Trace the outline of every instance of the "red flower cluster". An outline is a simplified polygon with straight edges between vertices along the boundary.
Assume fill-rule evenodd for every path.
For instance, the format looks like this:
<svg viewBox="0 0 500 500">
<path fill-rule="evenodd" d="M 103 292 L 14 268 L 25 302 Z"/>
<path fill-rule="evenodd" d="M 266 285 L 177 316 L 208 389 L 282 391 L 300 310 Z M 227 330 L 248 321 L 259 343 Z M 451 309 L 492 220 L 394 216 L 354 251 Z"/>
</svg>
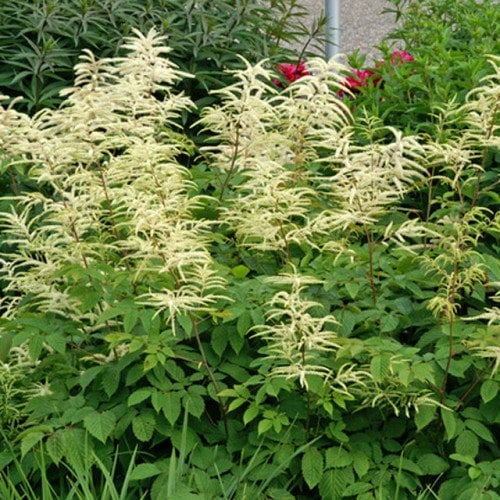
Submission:
<svg viewBox="0 0 500 500">
<path fill-rule="evenodd" d="M 356 93 L 360 87 L 366 87 L 370 85 L 377 86 L 382 81 L 382 77 L 378 75 L 376 71 L 368 69 L 360 70 L 355 69 L 351 71 L 354 76 L 350 76 L 345 79 L 344 84 L 352 93 Z M 416 60 L 406 51 L 393 51 L 390 62 L 391 65 L 400 65 L 408 62 L 412 62 Z M 386 64 L 384 60 L 382 60 L 376 63 L 375 68 L 381 68 Z M 342 97 L 346 94 L 341 90 L 338 95 Z"/>
<path fill-rule="evenodd" d="M 279 64 L 277 69 L 289 83 L 291 83 L 301 78 L 310 74 L 306 67 L 305 63 L 302 61 L 296 64 L 286 63 Z M 283 87 L 282 81 L 277 80 L 272 80 L 278 87 Z"/>
<path fill-rule="evenodd" d="M 375 70 L 367 69 L 353 69 L 350 76 L 346 77 L 343 83 L 346 88 L 353 93 L 358 92 L 360 87 L 366 87 L 370 85 L 376 86 L 381 82 L 382 78 Z M 277 70 L 289 84 L 305 76 L 310 74 L 304 62 L 302 61 L 296 64 L 286 63 L 278 64 Z M 416 60 L 406 51 L 400 51 L 396 50 L 392 54 L 390 62 L 391 65 L 399 65 Z M 384 59 L 376 63 L 375 68 L 380 68 L 386 64 Z M 284 86 L 280 80 L 272 80 L 279 88 Z M 339 93 L 339 97 L 344 97 L 345 93 L 342 89 Z"/>
</svg>

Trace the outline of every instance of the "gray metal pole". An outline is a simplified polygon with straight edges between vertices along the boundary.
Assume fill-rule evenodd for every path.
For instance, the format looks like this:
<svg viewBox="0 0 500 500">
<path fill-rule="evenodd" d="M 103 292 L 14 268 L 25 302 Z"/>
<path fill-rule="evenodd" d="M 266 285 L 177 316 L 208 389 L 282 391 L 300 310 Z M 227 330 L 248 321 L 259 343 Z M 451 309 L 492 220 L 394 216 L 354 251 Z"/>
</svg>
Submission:
<svg viewBox="0 0 500 500">
<path fill-rule="evenodd" d="M 328 60 L 335 55 L 339 53 L 340 49 L 340 0 L 325 0 L 326 33 L 326 57 Z"/>
</svg>

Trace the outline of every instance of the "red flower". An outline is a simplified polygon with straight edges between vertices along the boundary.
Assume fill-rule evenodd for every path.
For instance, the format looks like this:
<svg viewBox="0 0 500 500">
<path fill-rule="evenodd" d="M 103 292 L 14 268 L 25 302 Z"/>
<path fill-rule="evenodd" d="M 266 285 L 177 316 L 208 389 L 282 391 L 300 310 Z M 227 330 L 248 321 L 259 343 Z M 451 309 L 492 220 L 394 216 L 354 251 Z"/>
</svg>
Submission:
<svg viewBox="0 0 500 500">
<path fill-rule="evenodd" d="M 282 63 L 278 65 L 277 69 L 284 77 L 289 83 L 291 83 L 301 78 L 310 74 L 306 67 L 305 63 L 302 61 L 296 64 L 286 63 Z M 283 88 L 283 84 L 278 80 L 272 80 L 277 85 Z"/>
<path fill-rule="evenodd" d="M 360 87 L 367 87 L 371 82 L 374 86 L 378 84 L 380 80 L 380 77 L 372 78 L 376 75 L 375 71 L 367 69 L 363 70 L 353 69 L 352 72 L 353 76 L 349 76 L 344 80 L 344 84 L 350 92 L 356 93 Z M 339 91 L 339 96 L 342 97 L 344 96 L 344 91 Z"/>
<path fill-rule="evenodd" d="M 416 60 L 406 51 L 397 51 L 397 50 L 392 53 L 391 62 L 391 64 L 402 64 L 406 62 L 413 62 Z"/>
</svg>

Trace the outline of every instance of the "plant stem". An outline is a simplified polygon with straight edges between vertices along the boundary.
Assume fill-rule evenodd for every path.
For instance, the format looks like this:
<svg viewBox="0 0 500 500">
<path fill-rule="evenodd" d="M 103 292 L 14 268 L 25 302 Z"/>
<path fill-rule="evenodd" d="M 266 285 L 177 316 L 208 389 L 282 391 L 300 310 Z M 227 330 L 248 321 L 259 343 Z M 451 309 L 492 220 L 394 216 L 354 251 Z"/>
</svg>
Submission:
<svg viewBox="0 0 500 500">
<path fill-rule="evenodd" d="M 193 330 L 196 340 L 200 354 L 202 358 L 202 362 L 206 370 L 216 392 L 223 421 L 225 431 L 227 437 L 228 434 L 228 429 L 226 408 L 219 394 L 220 390 L 218 384 L 216 380 L 213 372 L 208 362 L 203 346 L 198 329 L 198 323 L 190 312 L 188 312 L 193 325 Z"/>
</svg>

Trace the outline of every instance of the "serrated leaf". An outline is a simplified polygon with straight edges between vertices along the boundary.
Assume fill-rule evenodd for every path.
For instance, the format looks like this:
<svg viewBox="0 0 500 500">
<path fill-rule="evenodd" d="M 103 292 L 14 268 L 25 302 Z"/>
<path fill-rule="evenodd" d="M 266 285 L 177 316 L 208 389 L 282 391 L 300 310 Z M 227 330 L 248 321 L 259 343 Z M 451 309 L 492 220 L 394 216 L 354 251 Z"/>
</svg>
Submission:
<svg viewBox="0 0 500 500">
<path fill-rule="evenodd" d="M 350 452 L 343 448 L 337 447 L 332 447 L 327 450 L 325 455 L 326 459 L 326 468 L 339 468 L 344 467 L 350 465 L 353 461 L 353 457 Z"/>
<path fill-rule="evenodd" d="M 382 355 L 377 355 L 372 358 L 370 365 L 370 370 L 373 377 L 375 381 L 379 382 L 383 381 L 383 380 L 388 373 L 390 364 L 390 359 L 389 355 L 385 354 L 380 354 Z"/>
<path fill-rule="evenodd" d="M 469 456 L 463 455 L 456 453 L 452 454 L 450 454 L 450 458 L 454 460 L 474 466 L 475 462 L 473 458 Z"/>
<path fill-rule="evenodd" d="M 320 482 L 323 472 L 324 468 L 324 464 L 323 455 L 316 448 L 311 446 L 307 449 L 303 455 L 302 460 L 302 471 L 303 477 L 310 489 L 314 488 Z"/>
<path fill-rule="evenodd" d="M 356 482 L 356 483 L 349 485 L 344 491 L 342 496 L 344 497 L 348 497 L 362 494 L 367 492 L 373 489 L 374 488 L 373 484 L 365 482 Z"/>
<path fill-rule="evenodd" d="M 352 469 L 348 467 L 344 468 L 326 470 L 323 475 L 319 484 L 319 489 L 322 500 L 337 500 L 342 498 L 344 492 L 347 487 L 355 482 L 355 478 Z"/>
<path fill-rule="evenodd" d="M 156 420 L 154 414 L 150 412 L 144 412 L 134 417 L 132 421 L 132 429 L 135 436 L 139 441 L 145 442 L 149 441 L 152 437 L 155 429 L 156 424 Z"/>
<path fill-rule="evenodd" d="M 418 466 L 420 467 L 425 474 L 434 475 L 438 475 L 446 471 L 449 467 L 449 465 L 444 459 L 437 455 L 432 453 L 427 453 L 420 456 L 417 461 Z"/>
<path fill-rule="evenodd" d="M 250 314 L 247 310 L 238 317 L 237 322 L 237 331 L 240 336 L 244 336 L 248 331 L 252 325 L 252 319 Z"/>
<path fill-rule="evenodd" d="M 219 357 L 221 356 L 226 348 L 229 341 L 227 332 L 225 328 L 215 328 L 212 334 L 210 343 L 212 348 Z"/>
<path fill-rule="evenodd" d="M 422 405 L 418 407 L 418 411 L 415 414 L 414 420 L 418 430 L 420 431 L 433 421 L 436 411 L 437 407 L 434 405 Z"/>
<path fill-rule="evenodd" d="M 457 454 L 464 456 L 468 456 L 474 458 L 478 454 L 479 448 L 479 443 L 478 439 L 474 433 L 469 430 L 465 430 L 460 433 L 455 442 L 455 449 Z"/>
<path fill-rule="evenodd" d="M 246 425 L 250 422 L 256 418 L 259 413 L 259 409 L 257 406 L 251 405 L 245 412 L 243 416 L 243 421 L 244 425 Z"/>
<path fill-rule="evenodd" d="M 441 406 L 440 412 L 441 410 L 441 416 L 445 429 L 448 442 L 456 435 L 457 421 L 456 413 L 452 410 L 448 410 L 442 407 Z"/>
<path fill-rule="evenodd" d="M 119 386 L 120 377 L 120 373 L 119 369 L 115 366 L 107 366 L 103 374 L 102 379 L 102 385 L 103 389 L 108 397 L 111 397 L 117 390 Z"/>
<path fill-rule="evenodd" d="M 164 415 L 172 426 L 176 423 L 181 413 L 181 397 L 179 393 L 175 392 L 170 392 L 166 393 L 162 393 L 160 397 L 161 403 L 161 408 Z"/>
<path fill-rule="evenodd" d="M 137 322 L 139 318 L 139 314 L 138 310 L 133 307 L 133 304 L 131 304 L 130 308 L 127 309 L 123 317 L 123 328 L 125 333 L 127 334 L 131 333 Z"/>
<path fill-rule="evenodd" d="M 84 421 L 84 427 L 89 433 L 104 444 L 113 431 L 116 424 L 116 419 L 115 415 L 111 410 L 101 412 L 95 411 L 85 416 Z"/>
<path fill-rule="evenodd" d="M 156 464 L 152 463 L 150 464 L 146 463 L 144 464 L 140 464 L 135 467 L 130 474 L 129 479 L 132 480 L 141 480 L 156 476 L 162 472 L 162 471 Z"/>
<path fill-rule="evenodd" d="M 352 464 L 355 471 L 359 478 L 363 477 L 368 471 L 370 467 L 370 463 L 368 457 L 364 452 L 357 451 L 352 452 L 353 462 Z"/>
<path fill-rule="evenodd" d="M 183 401 L 184 405 L 188 410 L 190 414 L 198 418 L 202 415 L 205 409 L 204 399 L 198 394 L 196 394 L 189 392 L 183 397 Z"/>
<path fill-rule="evenodd" d="M 495 398 L 498 392 L 498 383 L 494 380 L 489 379 L 483 382 L 481 386 L 480 392 L 483 402 L 487 403 Z"/>
<path fill-rule="evenodd" d="M 32 448 L 44 438 L 45 433 L 41 432 L 30 432 L 23 437 L 21 441 L 21 457 L 23 458 Z"/>
<path fill-rule="evenodd" d="M 350 282 L 352 283 L 347 283 L 346 282 L 345 287 L 349 295 L 352 299 L 355 299 L 358 294 L 359 291 L 361 286 L 360 284 L 355 282 Z"/>
<path fill-rule="evenodd" d="M 465 421 L 465 426 L 473 432 L 482 439 L 490 443 L 494 443 L 494 439 L 490 431 L 485 425 L 480 422 L 476 420 L 469 419 Z"/>
<path fill-rule="evenodd" d="M 128 398 L 127 403 L 128 407 L 133 406 L 142 402 L 151 397 L 154 392 L 155 392 L 154 389 L 150 388 L 140 388 L 132 393 Z"/>
<path fill-rule="evenodd" d="M 260 421 L 258 425 L 258 434 L 260 435 L 265 433 L 270 430 L 273 426 L 272 421 L 268 419 L 264 419 Z"/>
<path fill-rule="evenodd" d="M 47 438 L 46 443 L 46 448 L 49 455 L 56 465 L 58 465 L 60 461 L 64 456 L 64 444 L 62 435 L 60 431 L 56 431 Z"/>
</svg>

